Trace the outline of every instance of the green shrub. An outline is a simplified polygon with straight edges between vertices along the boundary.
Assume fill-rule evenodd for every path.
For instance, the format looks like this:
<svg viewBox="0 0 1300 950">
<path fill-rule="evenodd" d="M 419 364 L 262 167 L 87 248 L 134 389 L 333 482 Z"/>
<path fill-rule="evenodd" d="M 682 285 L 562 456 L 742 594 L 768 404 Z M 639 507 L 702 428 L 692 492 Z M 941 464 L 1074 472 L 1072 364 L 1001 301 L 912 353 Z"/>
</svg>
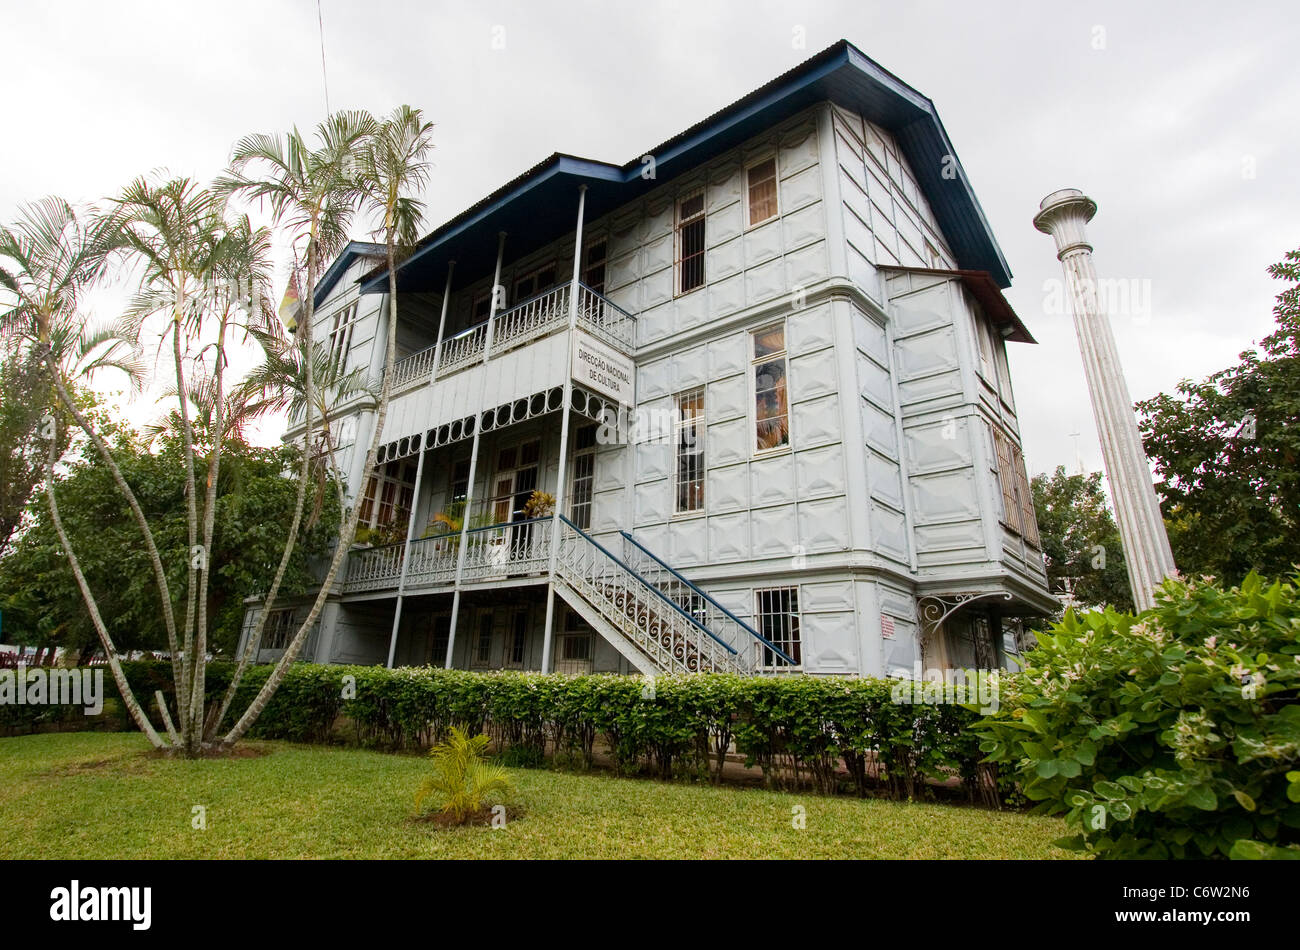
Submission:
<svg viewBox="0 0 1300 950">
<path fill-rule="evenodd" d="M 876 789 L 899 799 L 928 795 L 927 779 L 963 778 L 973 801 L 980 754 L 971 727 L 980 716 L 959 706 L 903 705 L 890 700 L 894 681 L 835 677 L 749 677 L 721 674 L 644 677 L 603 674 L 573 677 L 509 671 L 473 672 L 422 667 L 330 666 L 295 663 L 249 735 L 311 743 L 351 737 L 357 744 L 392 749 L 429 748 L 458 726 L 469 735 L 488 734 L 502 760 L 513 765 L 538 766 L 550 752 L 564 761 L 590 769 L 601 737 L 620 772 L 720 780 L 729 750 L 762 769 L 767 785 L 794 789 L 810 785 L 825 793 L 839 792 L 841 759 L 858 795 Z M 122 664 L 137 698 L 153 712 L 155 690 L 161 689 L 175 717 L 170 664 L 150 661 Z M 248 670 L 223 725 L 227 726 L 247 708 L 271 669 L 261 665 Z M 234 669 L 230 663 L 214 663 L 208 669 L 207 692 L 210 699 L 223 695 Z M 106 694 L 116 697 L 110 677 L 106 677 Z"/>
<path fill-rule="evenodd" d="M 1047 812 L 1064 813 L 1076 835 L 1067 844 L 1106 857 L 1300 857 L 1300 790 L 1291 778 L 1300 755 L 1300 577 L 1268 585 L 1253 574 L 1228 591 L 1206 580 L 1166 580 L 1157 596 L 1157 606 L 1137 617 L 1113 612 L 1067 613 L 1027 656 L 1027 671 L 1016 679 L 1020 694 L 979 727 L 990 759 L 1016 769 L 1025 795 Z"/>
</svg>

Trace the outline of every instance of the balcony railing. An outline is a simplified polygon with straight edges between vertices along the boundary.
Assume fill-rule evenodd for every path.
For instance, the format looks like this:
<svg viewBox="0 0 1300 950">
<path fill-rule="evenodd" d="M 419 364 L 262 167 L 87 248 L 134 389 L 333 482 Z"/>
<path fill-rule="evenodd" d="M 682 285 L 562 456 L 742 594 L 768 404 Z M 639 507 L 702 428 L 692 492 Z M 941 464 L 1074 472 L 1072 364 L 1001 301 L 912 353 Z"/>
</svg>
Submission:
<svg viewBox="0 0 1300 950">
<path fill-rule="evenodd" d="M 568 326 L 571 284 L 566 283 L 521 302 L 493 317 L 492 352 L 497 354 L 529 343 Z M 580 327 L 629 354 L 635 348 L 635 318 L 602 295 L 580 282 L 578 292 L 577 322 Z M 444 340 L 438 363 L 438 374 L 442 376 L 477 364 L 483 360 L 486 350 L 488 321 L 484 321 Z M 399 360 L 394 367 L 393 389 L 404 388 L 429 379 L 438 348 L 430 347 Z"/>
<path fill-rule="evenodd" d="M 541 573 L 549 569 L 550 517 L 471 527 L 465 534 L 466 555 L 462 579 L 467 581 L 499 579 Z M 410 544 L 406 586 L 410 588 L 454 583 L 461 541 L 459 530 L 416 539 Z M 395 589 L 400 581 L 406 544 L 398 542 L 374 547 L 356 549 L 350 553 L 343 588 L 345 593 Z"/>
</svg>

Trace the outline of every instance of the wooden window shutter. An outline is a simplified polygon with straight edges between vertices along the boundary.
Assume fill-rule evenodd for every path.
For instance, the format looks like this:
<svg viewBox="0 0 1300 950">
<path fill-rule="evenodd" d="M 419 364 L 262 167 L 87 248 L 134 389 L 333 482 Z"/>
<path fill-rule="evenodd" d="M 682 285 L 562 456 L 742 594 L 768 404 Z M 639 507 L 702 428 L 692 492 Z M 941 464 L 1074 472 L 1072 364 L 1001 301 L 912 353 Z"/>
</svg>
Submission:
<svg viewBox="0 0 1300 950">
<path fill-rule="evenodd" d="M 1040 538 L 1036 523 L 1036 516 L 1033 503 L 1033 498 L 1022 453 L 1013 447 L 1017 481 L 1017 486 L 1020 497 L 1020 511 L 1024 536 L 1027 541 L 1035 546 L 1040 545 Z"/>
<path fill-rule="evenodd" d="M 1012 530 L 1021 531 L 1021 510 L 1017 496 L 1015 471 L 1011 444 L 998 429 L 993 428 L 993 434 L 997 459 L 999 482 L 1003 499 L 1004 521 Z"/>
</svg>

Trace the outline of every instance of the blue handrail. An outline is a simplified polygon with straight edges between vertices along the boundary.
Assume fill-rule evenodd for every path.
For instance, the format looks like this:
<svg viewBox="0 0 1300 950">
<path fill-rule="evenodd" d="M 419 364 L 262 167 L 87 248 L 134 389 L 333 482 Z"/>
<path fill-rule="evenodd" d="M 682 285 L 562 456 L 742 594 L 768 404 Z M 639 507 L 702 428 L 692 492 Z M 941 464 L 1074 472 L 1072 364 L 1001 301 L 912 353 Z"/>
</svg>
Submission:
<svg viewBox="0 0 1300 950">
<path fill-rule="evenodd" d="M 566 516 L 560 514 L 560 520 L 613 561 L 692 624 L 733 655 L 738 655 L 738 651 L 729 644 L 722 640 L 658 588 L 643 577 L 635 570 L 576 525 Z"/>
<path fill-rule="evenodd" d="M 782 659 L 792 665 L 799 665 L 790 656 L 721 604 L 715 599 L 661 559 L 626 531 L 619 531 L 624 538 L 674 577 L 740 627 Z"/>
</svg>

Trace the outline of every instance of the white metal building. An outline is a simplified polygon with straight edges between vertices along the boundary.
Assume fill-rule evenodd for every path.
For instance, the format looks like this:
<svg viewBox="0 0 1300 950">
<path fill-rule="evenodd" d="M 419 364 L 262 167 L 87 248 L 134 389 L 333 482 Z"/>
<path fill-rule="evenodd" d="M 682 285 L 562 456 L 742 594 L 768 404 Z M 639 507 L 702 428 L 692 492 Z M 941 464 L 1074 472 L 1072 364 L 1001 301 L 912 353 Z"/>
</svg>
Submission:
<svg viewBox="0 0 1300 950">
<path fill-rule="evenodd" d="M 375 416 L 369 397 L 337 407 L 331 427 L 363 529 L 303 655 L 313 661 L 571 672 L 725 670 L 874 675 L 932 667 L 1005 665 L 1018 648 L 1010 618 L 1051 610 L 1004 347 L 1034 341 L 1002 295 L 1011 275 L 931 102 L 843 41 L 624 166 L 556 154 L 431 232 L 399 268 L 398 326 L 388 327 L 387 274 L 379 246 L 350 244 L 317 286 L 315 332 L 342 366 L 381 374 L 386 333 L 395 332 L 399 355 L 377 472 L 361 472 Z M 295 626 L 292 604 L 269 618 L 259 659 L 274 659 Z M 302 438 L 301 419 L 285 438 Z"/>
</svg>

